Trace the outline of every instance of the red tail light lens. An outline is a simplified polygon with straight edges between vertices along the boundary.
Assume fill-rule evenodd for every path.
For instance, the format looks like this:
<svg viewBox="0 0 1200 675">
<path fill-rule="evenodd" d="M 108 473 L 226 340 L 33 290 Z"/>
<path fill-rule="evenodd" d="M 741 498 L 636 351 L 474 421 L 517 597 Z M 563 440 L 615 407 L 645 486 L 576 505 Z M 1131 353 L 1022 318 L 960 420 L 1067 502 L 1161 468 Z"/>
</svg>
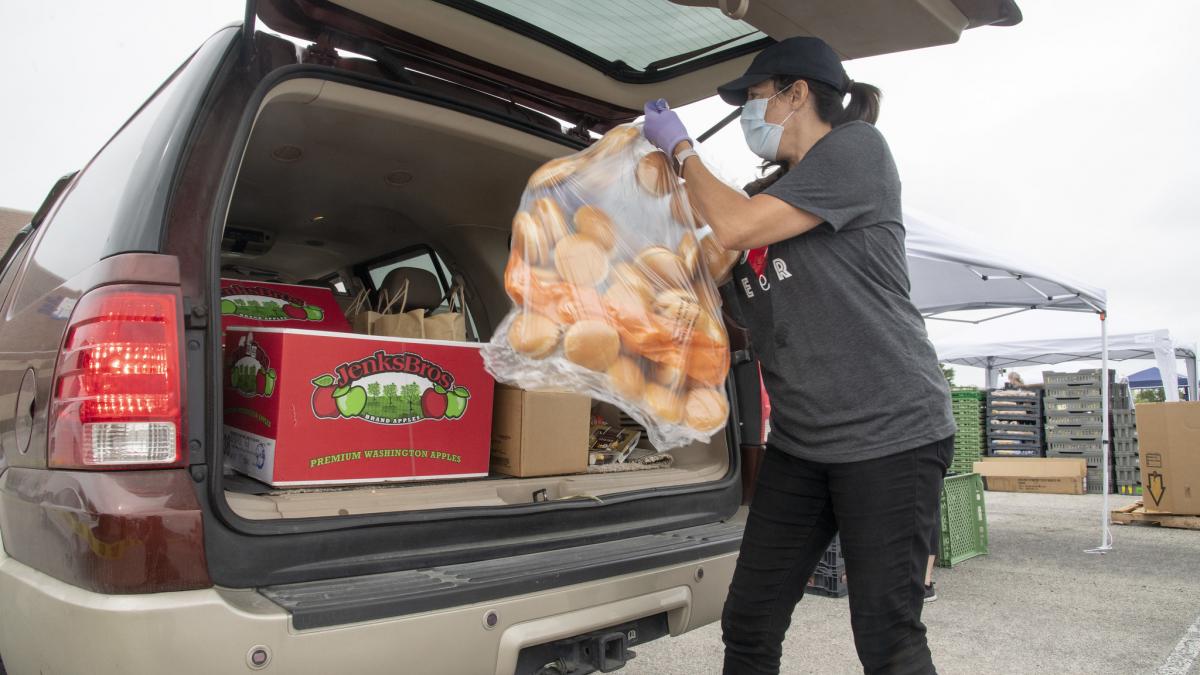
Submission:
<svg viewBox="0 0 1200 675">
<path fill-rule="evenodd" d="M 52 467 L 95 469 L 160 468 L 184 465 L 181 395 L 183 375 L 180 364 L 181 329 L 181 299 L 178 289 L 148 286 L 111 286 L 99 288 L 83 296 L 75 307 L 57 364 L 50 413 L 49 463 Z"/>
</svg>

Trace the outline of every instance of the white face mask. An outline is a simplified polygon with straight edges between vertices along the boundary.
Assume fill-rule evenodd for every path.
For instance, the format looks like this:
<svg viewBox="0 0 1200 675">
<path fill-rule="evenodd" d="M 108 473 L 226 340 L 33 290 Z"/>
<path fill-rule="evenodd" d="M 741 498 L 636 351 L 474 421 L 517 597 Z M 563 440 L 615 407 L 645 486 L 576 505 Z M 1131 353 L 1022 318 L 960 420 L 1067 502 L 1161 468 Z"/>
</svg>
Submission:
<svg viewBox="0 0 1200 675">
<path fill-rule="evenodd" d="M 740 117 L 740 121 L 747 144 L 752 152 L 768 161 L 776 161 L 778 157 L 778 151 L 785 124 L 796 111 L 792 110 L 779 124 L 768 123 L 765 119 L 766 111 L 770 101 L 781 94 L 793 85 L 789 85 L 768 98 L 762 98 L 749 100 L 745 103 Z"/>
</svg>

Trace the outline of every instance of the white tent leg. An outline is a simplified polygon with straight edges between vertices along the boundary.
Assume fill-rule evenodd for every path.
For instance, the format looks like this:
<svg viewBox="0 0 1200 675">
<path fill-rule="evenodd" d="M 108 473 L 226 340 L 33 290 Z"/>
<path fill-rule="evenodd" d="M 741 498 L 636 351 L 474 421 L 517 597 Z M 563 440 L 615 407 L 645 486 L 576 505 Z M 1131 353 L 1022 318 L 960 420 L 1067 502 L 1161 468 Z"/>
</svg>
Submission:
<svg viewBox="0 0 1200 675">
<path fill-rule="evenodd" d="M 1185 364 L 1188 381 L 1188 389 L 1189 401 L 1197 401 L 1197 395 L 1198 391 L 1197 384 L 1197 356 L 1185 359 Z M 1195 347 L 1192 352 L 1195 353 Z"/>
<path fill-rule="evenodd" d="M 1177 358 L 1174 345 L 1169 339 L 1158 339 L 1155 345 L 1155 357 L 1163 384 L 1165 402 L 1175 402 L 1179 401 L 1178 386 L 1178 374 L 1176 362 Z"/>
<path fill-rule="evenodd" d="M 1110 467 L 1110 390 L 1108 377 L 1109 361 L 1109 356 L 1106 313 L 1100 313 L 1101 327 L 1102 359 L 1101 379 L 1102 399 L 1102 492 L 1103 496 L 1102 523 L 1102 536 L 1100 546 L 1087 552 L 1103 553 L 1112 549 L 1112 540 L 1110 528 L 1110 507 L 1109 503 Z"/>
</svg>

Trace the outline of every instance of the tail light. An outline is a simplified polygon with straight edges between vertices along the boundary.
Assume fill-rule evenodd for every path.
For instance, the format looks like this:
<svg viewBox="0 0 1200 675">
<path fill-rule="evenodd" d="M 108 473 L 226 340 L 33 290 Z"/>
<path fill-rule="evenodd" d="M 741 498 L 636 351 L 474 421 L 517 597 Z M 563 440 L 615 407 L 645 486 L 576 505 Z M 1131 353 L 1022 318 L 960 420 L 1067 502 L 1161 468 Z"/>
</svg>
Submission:
<svg viewBox="0 0 1200 675">
<path fill-rule="evenodd" d="M 84 295 L 75 307 L 58 358 L 50 410 L 49 465 L 58 468 L 99 469 L 166 468 L 184 466 L 181 394 L 183 377 L 180 360 L 182 302 L 177 288 L 146 286 L 106 286 Z"/>
</svg>

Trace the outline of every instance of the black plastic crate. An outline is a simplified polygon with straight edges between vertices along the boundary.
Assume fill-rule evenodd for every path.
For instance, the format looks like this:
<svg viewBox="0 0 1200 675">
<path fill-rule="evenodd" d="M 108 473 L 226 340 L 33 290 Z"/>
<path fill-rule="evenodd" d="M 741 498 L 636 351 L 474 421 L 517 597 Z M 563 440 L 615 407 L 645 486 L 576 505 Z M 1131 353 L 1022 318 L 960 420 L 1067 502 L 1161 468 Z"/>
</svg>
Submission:
<svg viewBox="0 0 1200 675">
<path fill-rule="evenodd" d="M 848 595 L 847 578 L 844 569 L 838 573 L 826 574 L 819 572 L 811 576 L 805 592 L 822 596 L 839 598 Z"/>
<path fill-rule="evenodd" d="M 1140 467 L 1140 460 L 1139 455 L 1135 454 L 1118 453 L 1114 453 L 1113 460 L 1113 465 L 1119 468 L 1136 468 Z"/>
<path fill-rule="evenodd" d="M 1103 446 L 1101 440 L 1071 441 L 1073 440 L 1059 441 L 1049 440 L 1047 444 L 1047 452 L 1073 454 L 1091 454 L 1100 455 L 1103 451 Z"/>
<path fill-rule="evenodd" d="M 1140 485 L 1141 480 L 1139 467 L 1125 468 L 1119 466 L 1114 469 L 1115 477 L 1115 481 L 1118 487 L 1125 486 Z"/>
<path fill-rule="evenodd" d="M 1101 385 L 1102 369 L 1083 369 L 1073 372 L 1042 371 L 1044 387 Z M 1116 380 L 1114 369 L 1108 369 L 1108 382 L 1115 384 Z"/>
<path fill-rule="evenodd" d="M 1003 447 L 989 447 L 988 452 L 988 456 L 993 457 L 1039 457 L 1043 456 L 1043 450 L 1040 446 L 1034 447 L 1019 447 L 1005 446 Z"/>
<path fill-rule="evenodd" d="M 1042 430 L 1040 426 L 1033 424 L 990 424 L 988 430 L 988 434 L 989 438 L 993 437 L 1000 438 L 1014 438 L 1035 439 L 1040 440 L 1042 437 Z"/>
<path fill-rule="evenodd" d="M 840 542 L 840 535 L 835 535 L 834 539 L 823 555 L 818 564 L 830 568 L 834 568 L 840 566 L 844 566 L 844 558 L 841 551 Z"/>
</svg>

